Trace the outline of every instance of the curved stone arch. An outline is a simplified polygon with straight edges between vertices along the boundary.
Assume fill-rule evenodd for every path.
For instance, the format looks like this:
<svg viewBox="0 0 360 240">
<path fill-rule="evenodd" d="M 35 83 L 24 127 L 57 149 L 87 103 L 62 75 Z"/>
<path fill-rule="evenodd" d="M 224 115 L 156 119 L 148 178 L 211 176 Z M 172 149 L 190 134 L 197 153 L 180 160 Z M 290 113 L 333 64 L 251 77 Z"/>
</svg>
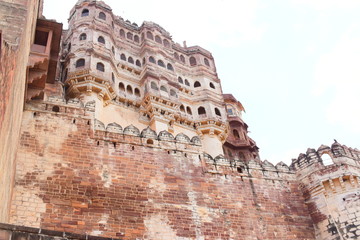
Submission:
<svg viewBox="0 0 360 240">
<path fill-rule="evenodd" d="M 126 135 L 136 136 L 140 136 L 140 130 L 138 128 L 131 124 L 132 125 L 127 126 L 124 130 L 123 133 Z"/>
<path fill-rule="evenodd" d="M 122 127 L 118 124 L 114 122 L 109 124 L 108 124 L 106 128 L 106 131 L 109 132 L 118 133 L 122 133 Z"/>
<path fill-rule="evenodd" d="M 192 144 L 197 145 L 201 145 L 201 141 L 199 136 L 194 136 L 193 138 L 192 136 L 191 142 Z"/>
<path fill-rule="evenodd" d="M 267 169 L 276 170 L 275 166 L 270 162 L 268 160 L 264 160 L 261 164 L 264 169 Z"/>
<path fill-rule="evenodd" d="M 76 98 L 72 98 L 68 100 L 67 103 L 67 104 L 81 107 L 84 107 L 84 105 L 82 101 L 80 99 Z"/>
<path fill-rule="evenodd" d="M 180 134 L 177 134 L 175 138 L 176 142 L 183 143 L 190 143 L 191 140 L 190 139 L 187 135 L 183 133 L 178 133 Z"/>
<path fill-rule="evenodd" d="M 96 119 L 94 121 L 94 129 L 96 130 L 105 131 L 105 124 L 102 122 Z"/>
<path fill-rule="evenodd" d="M 90 101 L 85 104 L 85 108 L 95 108 L 95 104 L 96 104 L 95 100 L 91 101 Z"/>
<path fill-rule="evenodd" d="M 143 138 L 157 139 L 157 133 L 148 126 L 148 127 L 142 130 L 140 136 Z"/>
<path fill-rule="evenodd" d="M 281 162 L 277 163 L 279 164 L 276 164 L 275 168 L 278 170 L 285 171 L 286 171 L 286 172 L 290 170 L 290 169 L 285 163 Z"/>
<path fill-rule="evenodd" d="M 175 139 L 173 135 L 167 131 L 165 130 L 164 130 L 160 132 L 158 136 L 158 139 L 164 141 L 174 141 Z"/>
</svg>

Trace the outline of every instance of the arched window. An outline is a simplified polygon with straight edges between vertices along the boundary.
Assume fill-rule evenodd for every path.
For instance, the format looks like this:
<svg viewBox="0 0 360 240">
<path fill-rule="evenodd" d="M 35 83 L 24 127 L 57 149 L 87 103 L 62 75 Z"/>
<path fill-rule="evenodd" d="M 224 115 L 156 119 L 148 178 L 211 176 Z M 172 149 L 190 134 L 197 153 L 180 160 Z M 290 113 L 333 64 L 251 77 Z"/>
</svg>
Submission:
<svg viewBox="0 0 360 240">
<path fill-rule="evenodd" d="M 146 60 L 144 56 L 142 63 L 143 63 L 143 66 L 146 62 Z"/>
<path fill-rule="evenodd" d="M 238 139 L 240 138 L 239 132 L 235 129 L 233 129 L 233 136 Z"/>
<path fill-rule="evenodd" d="M 162 91 L 167 92 L 167 88 L 165 86 L 161 86 L 160 89 Z"/>
<path fill-rule="evenodd" d="M 179 56 L 177 52 L 174 53 L 174 58 L 177 60 L 179 60 Z"/>
<path fill-rule="evenodd" d="M 172 96 L 177 97 L 177 96 L 176 92 L 172 89 L 170 91 L 170 96 Z"/>
<path fill-rule="evenodd" d="M 185 63 L 185 57 L 182 55 L 180 55 L 180 61 L 184 63 Z"/>
<path fill-rule="evenodd" d="M 113 29 L 114 29 L 114 22 L 112 20 L 111 24 Z"/>
<path fill-rule="evenodd" d="M 134 64 L 134 61 L 132 57 L 129 57 L 128 60 L 129 63 Z"/>
<path fill-rule="evenodd" d="M 104 44 L 105 44 L 105 40 L 104 37 L 100 36 L 98 38 L 98 42 Z"/>
<path fill-rule="evenodd" d="M 140 60 L 136 60 L 136 66 L 141 67 L 141 63 Z"/>
<path fill-rule="evenodd" d="M 98 17 L 103 20 L 106 20 L 106 16 L 104 12 L 100 12 Z"/>
<path fill-rule="evenodd" d="M 215 89 L 215 86 L 211 81 L 209 85 L 211 89 L 212 88 Z"/>
<path fill-rule="evenodd" d="M 154 63 L 156 63 L 155 59 L 151 56 L 149 58 L 149 62 Z"/>
<path fill-rule="evenodd" d="M 215 113 L 217 116 L 221 116 L 221 113 L 219 109 L 217 108 L 215 108 Z"/>
<path fill-rule="evenodd" d="M 180 77 L 178 77 L 178 82 L 182 84 L 183 84 L 183 79 Z"/>
<path fill-rule="evenodd" d="M 204 62 L 206 66 L 210 66 L 209 60 L 206 58 L 204 58 Z"/>
<path fill-rule="evenodd" d="M 140 94 L 140 90 L 137 88 L 135 88 L 135 96 L 140 97 L 141 95 Z"/>
<path fill-rule="evenodd" d="M 185 80 L 185 84 L 186 86 L 190 86 L 190 84 L 188 80 L 186 78 Z"/>
<path fill-rule="evenodd" d="M 167 65 L 167 69 L 171 71 L 174 71 L 173 67 L 169 62 Z"/>
<path fill-rule="evenodd" d="M 139 43 L 139 36 L 138 35 L 134 35 L 134 41 L 137 43 Z"/>
<path fill-rule="evenodd" d="M 82 33 L 79 38 L 80 41 L 85 40 L 86 40 L 87 36 L 85 33 Z"/>
<path fill-rule="evenodd" d="M 170 47 L 170 44 L 168 40 L 166 39 L 164 39 L 163 42 L 164 46 L 168 48 Z"/>
<path fill-rule="evenodd" d="M 71 42 L 69 42 L 67 50 L 68 50 L 69 53 L 71 49 Z"/>
<path fill-rule="evenodd" d="M 191 66 L 193 66 L 197 65 L 197 63 L 195 57 L 190 57 L 189 61 Z"/>
<path fill-rule="evenodd" d="M 334 163 L 331 157 L 328 153 L 325 153 L 321 155 L 321 158 L 324 166 L 328 166 L 334 164 Z"/>
<path fill-rule="evenodd" d="M 127 33 L 127 38 L 131 40 L 133 40 L 133 34 L 130 32 Z"/>
<path fill-rule="evenodd" d="M 185 108 L 182 104 L 180 107 L 180 111 L 183 112 L 185 112 Z"/>
<path fill-rule="evenodd" d="M 103 63 L 98 62 L 96 66 L 96 69 L 102 72 L 106 71 L 105 70 L 105 67 Z"/>
<path fill-rule="evenodd" d="M 155 37 L 155 41 L 160 44 L 162 44 L 162 42 L 161 38 L 157 35 Z"/>
<path fill-rule="evenodd" d="M 89 10 L 87 9 L 83 9 L 82 14 L 81 12 L 81 17 L 84 17 L 89 15 Z"/>
<path fill-rule="evenodd" d="M 113 72 L 112 75 L 112 81 L 115 82 L 115 77 Z"/>
<path fill-rule="evenodd" d="M 155 82 L 151 82 L 151 89 L 158 90 L 157 84 Z"/>
<path fill-rule="evenodd" d="M 192 112 L 190 107 L 188 106 L 187 105 L 186 110 L 189 115 L 192 115 Z"/>
<path fill-rule="evenodd" d="M 85 59 L 81 58 L 82 59 L 78 59 L 76 62 L 76 68 L 83 67 L 85 66 Z"/>
<path fill-rule="evenodd" d="M 201 86 L 200 82 L 196 81 L 194 84 L 194 88 L 201 87 Z"/>
<path fill-rule="evenodd" d="M 165 67 L 165 65 L 163 61 L 162 60 L 158 60 L 158 65 L 162 67 Z"/>
<path fill-rule="evenodd" d="M 121 91 L 125 91 L 125 87 L 123 83 L 121 81 L 119 84 L 119 90 Z"/>
<path fill-rule="evenodd" d="M 198 110 L 198 115 L 206 115 L 206 111 L 204 107 L 199 107 Z"/>
<path fill-rule="evenodd" d="M 126 60 L 126 58 L 125 54 L 121 54 L 120 56 L 121 60 L 127 61 Z"/>
<path fill-rule="evenodd" d="M 120 29 L 120 35 L 121 37 L 125 37 L 125 31 L 122 29 Z"/>
<path fill-rule="evenodd" d="M 149 39 L 153 40 L 153 34 L 149 31 L 146 33 L 146 37 Z"/>
<path fill-rule="evenodd" d="M 115 54 L 115 49 L 112 45 L 112 53 Z"/>
<path fill-rule="evenodd" d="M 133 91 L 131 86 L 129 84 L 126 89 L 128 94 L 133 94 Z"/>
</svg>

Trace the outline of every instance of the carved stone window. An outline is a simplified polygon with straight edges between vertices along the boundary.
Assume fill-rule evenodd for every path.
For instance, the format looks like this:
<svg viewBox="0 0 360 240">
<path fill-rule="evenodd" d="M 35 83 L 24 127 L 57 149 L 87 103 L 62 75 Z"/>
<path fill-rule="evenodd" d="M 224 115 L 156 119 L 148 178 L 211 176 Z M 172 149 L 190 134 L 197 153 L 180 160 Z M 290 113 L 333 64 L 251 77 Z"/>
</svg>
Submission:
<svg viewBox="0 0 360 240">
<path fill-rule="evenodd" d="M 104 44 L 105 44 L 105 40 L 104 37 L 100 36 L 98 38 L 98 42 Z"/>
<path fill-rule="evenodd" d="M 201 86 L 200 82 L 196 81 L 194 84 L 194 88 L 201 87 Z"/>
<path fill-rule="evenodd" d="M 215 108 L 215 113 L 217 116 L 221 116 L 221 113 L 219 109 L 217 108 Z"/>
<path fill-rule="evenodd" d="M 149 30 L 146 34 L 147 38 L 153 40 L 154 38 L 153 39 L 153 35 Z"/>
<path fill-rule="evenodd" d="M 155 82 L 151 82 L 151 89 L 158 90 L 158 86 L 157 85 Z"/>
<path fill-rule="evenodd" d="M 79 38 L 80 41 L 85 40 L 87 39 L 87 35 L 84 33 L 82 33 Z"/>
<path fill-rule="evenodd" d="M 153 58 L 155 57 L 150 56 L 149 58 L 149 62 L 154 63 L 156 63 L 155 59 Z"/>
<path fill-rule="evenodd" d="M 96 69 L 102 72 L 105 72 L 105 67 L 103 63 L 98 62 L 96 66 Z"/>
<path fill-rule="evenodd" d="M 210 65 L 210 63 L 208 59 L 206 58 L 204 58 L 204 61 L 205 65 L 209 67 Z"/>
<path fill-rule="evenodd" d="M 78 59 L 76 62 L 76 68 L 84 67 L 85 65 L 85 59 L 81 58 L 82 59 Z"/>
<path fill-rule="evenodd" d="M 99 14 L 99 18 L 103 20 L 106 20 L 106 16 L 104 12 L 100 12 Z"/>
<path fill-rule="evenodd" d="M 189 61 L 191 66 L 193 66 L 197 65 L 197 63 L 195 57 L 190 57 Z"/>
<path fill-rule="evenodd" d="M 198 115 L 206 115 L 206 111 L 204 107 L 199 107 L 198 110 Z"/>
<path fill-rule="evenodd" d="M 167 65 L 167 69 L 171 71 L 175 71 L 174 70 L 173 66 L 169 63 Z"/>
<path fill-rule="evenodd" d="M 157 35 L 155 37 L 155 41 L 160 44 L 162 44 L 162 42 L 161 38 Z"/>
<path fill-rule="evenodd" d="M 81 12 L 81 17 L 84 17 L 89 15 L 89 10 L 87 9 L 83 9 L 82 14 Z"/>
<path fill-rule="evenodd" d="M 158 65 L 162 67 L 165 67 L 165 65 L 163 61 L 162 60 L 158 60 Z"/>
</svg>

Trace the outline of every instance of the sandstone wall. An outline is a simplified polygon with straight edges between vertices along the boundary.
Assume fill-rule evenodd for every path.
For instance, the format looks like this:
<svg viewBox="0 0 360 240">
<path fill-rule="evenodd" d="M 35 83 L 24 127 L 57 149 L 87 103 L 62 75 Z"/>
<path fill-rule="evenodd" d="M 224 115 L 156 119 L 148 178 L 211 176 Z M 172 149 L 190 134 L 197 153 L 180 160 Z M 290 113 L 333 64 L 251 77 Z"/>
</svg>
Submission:
<svg viewBox="0 0 360 240">
<path fill-rule="evenodd" d="M 0 222 L 6 222 L 8 218 L 9 206 L 13 182 L 14 170 L 14 163 L 17 143 L 19 139 L 20 130 L 23 108 L 26 79 L 26 67 L 30 50 L 30 46 L 35 28 L 38 11 L 39 0 L 6 0 L 0 2 L 0 26 L 1 34 L 0 79 L 0 170 Z"/>
<path fill-rule="evenodd" d="M 231 162 L 223 158 L 213 159 L 202 153 L 202 147 L 183 136 L 174 141 L 165 133 L 159 134 L 160 141 L 149 131 L 141 137 L 134 127 L 123 129 L 116 125 L 106 127 L 92 118 L 92 107 L 84 108 L 59 101 L 29 105 L 24 117 L 17 159 L 16 181 L 11 212 L 11 223 L 52 230 L 128 239 L 182 239 L 243 239 L 247 240 L 268 239 L 286 240 L 291 239 L 315 239 L 311 220 L 294 175 L 286 166 L 280 165 L 275 167 L 266 162 L 261 164 L 252 161 L 248 164 Z M 60 108 L 52 108 L 55 103 Z"/>
<path fill-rule="evenodd" d="M 313 221 L 315 228 L 316 239 L 323 240 L 360 239 L 360 166 L 359 161 L 360 152 L 357 150 L 350 149 L 335 142 L 331 147 L 321 146 L 319 150 L 309 149 L 306 154 L 300 154 L 299 158 L 293 160 L 293 166 L 297 171 L 297 177 L 301 183 L 301 187 Z M 324 158 L 327 154 L 328 159 Z"/>
</svg>

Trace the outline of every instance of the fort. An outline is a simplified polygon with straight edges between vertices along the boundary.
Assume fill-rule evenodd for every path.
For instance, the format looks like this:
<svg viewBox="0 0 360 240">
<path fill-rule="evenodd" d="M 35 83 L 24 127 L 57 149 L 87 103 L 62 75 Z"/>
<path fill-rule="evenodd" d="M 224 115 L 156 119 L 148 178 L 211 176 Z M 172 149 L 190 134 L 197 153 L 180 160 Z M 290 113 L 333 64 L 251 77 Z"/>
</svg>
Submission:
<svg viewBox="0 0 360 240">
<path fill-rule="evenodd" d="M 70 12 L 68 30 L 62 30 L 62 24 L 42 17 L 42 0 L 0 1 L 0 46 L 1 50 L 0 93 L 0 231 L 0 240 L 80 239 L 173 240 L 229 239 L 260 240 L 270 239 L 285 240 L 335 240 L 360 239 L 360 151 L 341 144 L 336 141 L 330 146 L 321 145 L 317 150 L 309 148 L 288 166 L 281 162 L 276 165 L 261 160 L 256 142 L 248 136 L 248 126 L 242 119 L 244 107 L 232 94 L 223 94 L 212 54 L 199 46 L 186 47 L 174 42 L 168 32 L 156 23 L 146 21 L 140 26 L 113 14 L 112 8 L 102 1 L 79 0 Z"/>
</svg>

